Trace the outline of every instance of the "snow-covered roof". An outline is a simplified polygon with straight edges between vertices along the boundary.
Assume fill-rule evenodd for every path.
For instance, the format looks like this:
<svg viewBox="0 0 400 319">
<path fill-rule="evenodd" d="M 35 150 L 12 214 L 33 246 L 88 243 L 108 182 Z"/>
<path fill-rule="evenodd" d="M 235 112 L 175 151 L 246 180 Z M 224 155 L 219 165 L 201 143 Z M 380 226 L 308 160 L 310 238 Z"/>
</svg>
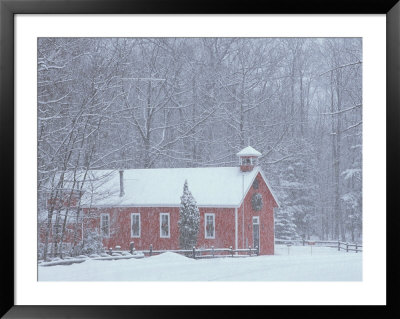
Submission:
<svg viewBox="0 0 400 319">
<path fill-rule="evenodd" d="M 256 156 L 258 157 L 262 155 L 262 154 L 253 148 L 254 147 L 249 146 L 243 149 L 235 155 L 240 156 Z"/>
<path fill-rule="evenodd" d="M 86 178 L 86 191 L 83 199 L 84 205 L 99 206 L 179 206 L 185 180 L 187 180 L 189 188 L 199 206 L 224 207 L 239 207 L 245 194 L 250 187 L 256 175 L 260 172 L 260 168 L 256 167 L 251 171 L 243 173 L 239 167 L 211 167 L 209 168 L 176 168 L 154 169 L 128 169 L 123 171 L 124 196 L 120 196 L 120 178 L 118 170 L 91 170 Z"/>
</svg>

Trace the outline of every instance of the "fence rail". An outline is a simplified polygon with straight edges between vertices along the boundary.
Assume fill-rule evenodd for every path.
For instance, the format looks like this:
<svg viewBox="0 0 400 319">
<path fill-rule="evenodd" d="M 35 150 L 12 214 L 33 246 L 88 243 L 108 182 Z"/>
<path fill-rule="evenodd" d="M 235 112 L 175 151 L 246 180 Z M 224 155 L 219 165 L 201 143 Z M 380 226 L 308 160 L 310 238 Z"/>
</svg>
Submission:
<svg viewBox="0 0 400 319">
<path fill-rule="evenodd" d="M 199 248 L 193 247 L 193 249 L 186 250 L 182 249 L 176 250 L 161 250 L 153 249 L 151 244 L 149 250 L 140 250 L 143 254 L 151 256 L 155 254 L 159 254 L 167 252 L 179 253 L 195 259 L 208 258 L 234 257 L 246 257 L 257 256 L 259 255 L 259 251 L 258 247 L 254 248 L 250 247 L 246 249 L 233 249 L 232 247 L 226 248 Z"/>
<path fill-rule="evenodd" d="M 357 243 L 352 243 L 337 241 L 322 240 L 316 241 L 298 239 L 294 240 L 279 239 L 275 238 L 275 244 L 300 245 L 319 245 L 317 246 L 336 248 L 340 251 L 343 250 L 347 252 L 351 251 L 355 251 L 356 253 L 361 252 L 362 252 L 362 245 Z M 356 248 L 351 248 L 351 247 L 355 247 Z"/>
<path fill-rule="evenodd" d="M 342 242 L 338 241 L 337 244 L 338 251 L 343 250 L 345 250 L 347 252 L 351 251 L 355 251 L 356 253 L 361 252 L 362 252 L 362 245 L 355 243 L 354 244 Z M 348 248 L 350 247 L 356 247 L 354 248 Z"/>
<path fill-rule="evenodd" d="M 157 249 L 153 249 L 153 245 L 150 246 L 148 250 L 140 250 L 144 254 L 150 256 L 167 252 L 179 253 L 195 259 L 208 258 L 233 257 L 242 257 L 259 256 L 259 247 L 251 248 L 251 247 L 244 249 L 233 249 L 231 245 L 229 248 L 217 248 L 213 247 L 209 248 L 198 248 L 194 247 L 191 249 L 163 250 Z M 295 245 L 316 245 L 326 247 L 336 248 L 340 251 L 343 250 L 347 252 L 351 251 L 362 252 L 362 245 L 355 243 L 347 243 L 339 241 L 333 241 L 325 240 L 315 241 L 298 239 L 294 240 L 281 239 L 275 238 L 275 244 L 287 244 L 288 246 Z M 134 243 L 131 241 L 130 248 L 131 253 L 134 249 Z"/>
</svg>

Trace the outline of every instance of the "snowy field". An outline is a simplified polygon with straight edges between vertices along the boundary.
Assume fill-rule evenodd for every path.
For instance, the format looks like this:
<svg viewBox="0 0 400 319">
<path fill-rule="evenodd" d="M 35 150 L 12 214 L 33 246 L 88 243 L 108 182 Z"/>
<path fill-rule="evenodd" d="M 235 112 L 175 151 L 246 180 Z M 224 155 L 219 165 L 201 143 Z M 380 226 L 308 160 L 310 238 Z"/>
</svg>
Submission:
<svg viewBox="0 0 400 319">
<path fill-rule="evenodd" d="M 276 254 L 272 256 L 264 256 L 241 258 L 222 258 L 194 260 L 175 253 L 165 253 L 142 259 L 110 260 L 105 261 L 95 260 L 88 260 L 82 263 L 65 266 L 61 265 L 48 267 L 38 266 L 38 272 L 39 281 L 362 281 L 362 253 L 338 252 L 336 248 L 318 247 L 313 247 L 311 252 L 311 246 L 293 246 L 289 249 L 285 246 L 276 245 Z"/>
</svg>

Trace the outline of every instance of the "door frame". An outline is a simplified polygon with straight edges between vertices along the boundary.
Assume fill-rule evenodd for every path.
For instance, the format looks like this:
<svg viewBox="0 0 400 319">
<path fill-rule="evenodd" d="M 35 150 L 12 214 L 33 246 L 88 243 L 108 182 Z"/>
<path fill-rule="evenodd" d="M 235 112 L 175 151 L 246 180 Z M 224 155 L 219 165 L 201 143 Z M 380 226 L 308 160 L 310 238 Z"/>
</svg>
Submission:
<svg viewBox="0 0 400 319">
<path fill-rule="evenodd" d="M 253 244 L 253 248 L 255 248 L 254 241 L 255 241 L 254 238 L 255 233 L 254 232 L 254 225 L 258 225 L 258 250 L 260 251 L 261 242 L 260 235 L 261 231 L 260 230 L 260 216 L 252 216 L 252 228 Z"/>
</svg>

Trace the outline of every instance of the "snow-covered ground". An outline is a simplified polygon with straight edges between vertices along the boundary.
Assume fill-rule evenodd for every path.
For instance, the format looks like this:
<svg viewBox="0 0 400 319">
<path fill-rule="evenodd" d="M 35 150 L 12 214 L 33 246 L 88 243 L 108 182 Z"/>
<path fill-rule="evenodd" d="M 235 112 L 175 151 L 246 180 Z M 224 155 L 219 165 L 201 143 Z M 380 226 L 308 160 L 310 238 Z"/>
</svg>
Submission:
<svg viewBox="0 0 400 319">
<path fill-rule="evenodd" d="M 276 254 L 272 256 L 264 256 L 240 258 L 191 259 L 178 254 L 168 252 L 150 257 L 139 259 L 113 260 L 88 260 L 82 263 L 65 266 L 61 265 L 48 267 L 38 266 L 39 281 L 362 281 L 362 253 L 338 252 L 335 248 L 319 247 L 312 247 L 312 255 L 310 246 L 293 246 L 289 249 L 285 246 L 276 245 Z"/>
</svg>

